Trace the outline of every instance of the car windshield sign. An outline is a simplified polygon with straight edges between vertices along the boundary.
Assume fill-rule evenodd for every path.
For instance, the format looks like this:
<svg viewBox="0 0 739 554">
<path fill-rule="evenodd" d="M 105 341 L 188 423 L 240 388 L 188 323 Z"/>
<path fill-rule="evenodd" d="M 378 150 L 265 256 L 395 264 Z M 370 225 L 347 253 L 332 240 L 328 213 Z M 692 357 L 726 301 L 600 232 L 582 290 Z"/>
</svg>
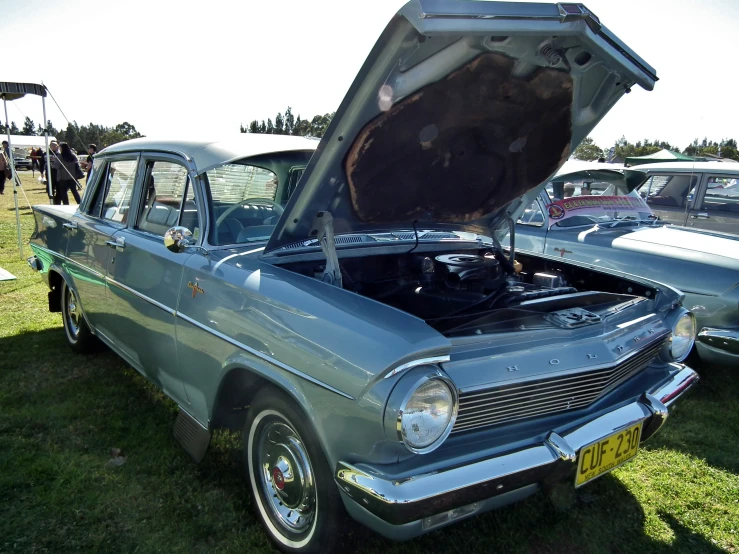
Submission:
<svg viewBox="0 0 739 554">
<path fill-rule="evenodd" d="M 588 216 L 595 219 L 594 223 L 600 220 L 612 220 L 632 217 L 636 219 L 651 219 L 652 213 L 645 201 L 639 195 L 627 195 L 625 196 L 581 196 L 567 198 L 553 202 L 547 205 L 547 210 L 549 217 L 549 229 L 554 225 L 577 216 Z"/>
</svg>

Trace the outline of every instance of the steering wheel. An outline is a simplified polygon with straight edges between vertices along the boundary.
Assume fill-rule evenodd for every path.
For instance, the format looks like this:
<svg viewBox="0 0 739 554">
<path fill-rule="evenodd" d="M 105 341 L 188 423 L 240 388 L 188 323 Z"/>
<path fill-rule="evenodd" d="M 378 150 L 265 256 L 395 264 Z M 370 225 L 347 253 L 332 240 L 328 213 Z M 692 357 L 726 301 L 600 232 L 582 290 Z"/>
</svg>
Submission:
<svg viewBox="0 0 739 554">
<path fill-rule="evenodd" d="M 268 198 L 247 198 L 238 203 L 231 206 L 216 219 L 216 227 L 220 226 L 223 221 L 237 208 L 252 204 L 267 204 L 274 210 L 277 216 L 281 216 L 285 209 L 279 204 Z"/>
</svg>

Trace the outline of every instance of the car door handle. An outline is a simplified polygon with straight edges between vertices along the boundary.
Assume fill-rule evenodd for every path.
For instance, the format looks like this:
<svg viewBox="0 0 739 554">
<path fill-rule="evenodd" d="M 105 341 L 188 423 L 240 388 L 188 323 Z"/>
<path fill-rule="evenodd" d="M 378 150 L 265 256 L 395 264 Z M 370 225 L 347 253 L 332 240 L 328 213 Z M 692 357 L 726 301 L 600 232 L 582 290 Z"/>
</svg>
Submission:
<svg viewBox="0 0 739 554">
<path fill-rule="evenodd" d="M 709 219 L 710 216 L 706 213 L 698 213 L 690 216 L 691 218 L 696 219 Z"/>
<path fill-rule="evenodd" d="M 74 230 L 78 228 L 78 226 L 76 222 L 67 222 L 63 224 L 63 227 Z"/>
<path fill-rule="evenodd" d="M 106 241 L 106 243 L 109 247 L 114 248 L 125 248 L 125 239 L 121 237 L 115 240 L 110 240 Z"/>
</svg>

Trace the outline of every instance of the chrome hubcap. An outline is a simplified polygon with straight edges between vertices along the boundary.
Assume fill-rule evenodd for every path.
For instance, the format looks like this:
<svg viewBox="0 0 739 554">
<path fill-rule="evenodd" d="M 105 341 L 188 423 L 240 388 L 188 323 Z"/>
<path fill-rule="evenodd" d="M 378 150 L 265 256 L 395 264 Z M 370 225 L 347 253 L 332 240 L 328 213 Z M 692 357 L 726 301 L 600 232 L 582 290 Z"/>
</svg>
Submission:
<svg viewBox="0 0 739 554">
<path fill-rule="evenodd" d="M 309 529 L 314 519 L 316 502 L 316 492 L 312 469 L 305 446 L 291 427 L 281 422 L 269 422 L 261 431 L 256 447 L 256 453 L 262 490 L 268 507 L 275 519 L 286 529 L 294 533 L 300 533 Z"/>
<path fill-rule="evenodd" d="M 79 322 L 80 314 L 78 309 L 78 305 L 75 293 L 70 289 L 68 289 L 67 300 L 67 321 L 70 333 L 75 339 L 79 332 Z"/>
</svg>

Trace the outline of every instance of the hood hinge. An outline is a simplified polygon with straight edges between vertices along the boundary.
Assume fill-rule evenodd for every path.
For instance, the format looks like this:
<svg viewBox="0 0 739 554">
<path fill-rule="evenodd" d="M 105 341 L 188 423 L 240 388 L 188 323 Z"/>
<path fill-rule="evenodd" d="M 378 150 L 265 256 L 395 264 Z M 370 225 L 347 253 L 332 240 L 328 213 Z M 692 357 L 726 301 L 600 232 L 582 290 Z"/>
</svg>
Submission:
<svg viewBox="0 0 739 554">
<path fill-rule="evenodd" d="M 319 241 L 322 251 L 326 258 L 326 262 L 325 269 L 322 276 L 322 281 L 343 288 L 341 272 L 336 251 L 333 224 L 333 219 L 331 213 L 327 211 L 322 211 L 317 213 L 314 219 L 311 231 L 311 235 L 315 235 Z"/>
</svg>

